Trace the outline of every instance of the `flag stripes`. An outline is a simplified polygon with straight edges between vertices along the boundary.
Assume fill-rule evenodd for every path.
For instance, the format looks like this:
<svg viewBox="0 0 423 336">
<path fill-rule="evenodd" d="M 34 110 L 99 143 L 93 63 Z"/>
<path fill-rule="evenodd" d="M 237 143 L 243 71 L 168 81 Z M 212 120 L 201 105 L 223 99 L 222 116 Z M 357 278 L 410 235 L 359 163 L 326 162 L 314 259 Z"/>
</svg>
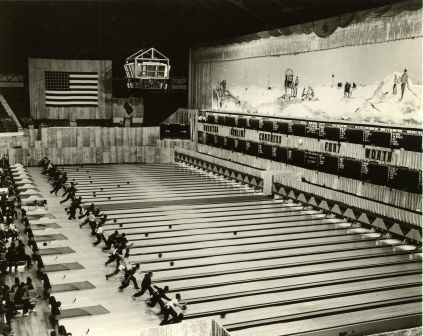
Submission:
<svg viewBox="0 0 423 336">
<path fill-rule="evenodd" d="M 45 97 L 46 106 L 67 107 L 67 106 L 78 107 L 83 107 L 98 106 L 98 74 L 94 72 L 71 72 L 49 71 L 45 71 L 45 82 L 46 86 Z"/>
</svg>

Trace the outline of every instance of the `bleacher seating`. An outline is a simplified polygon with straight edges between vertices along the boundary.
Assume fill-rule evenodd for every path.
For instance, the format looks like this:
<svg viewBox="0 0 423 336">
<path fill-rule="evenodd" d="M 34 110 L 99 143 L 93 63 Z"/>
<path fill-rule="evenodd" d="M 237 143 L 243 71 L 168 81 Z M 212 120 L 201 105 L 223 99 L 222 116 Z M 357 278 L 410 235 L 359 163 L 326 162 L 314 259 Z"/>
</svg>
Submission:
<svg viewBox="0 0 423 336">
<path fill-rule="evenodd" d="M 70 121 L 67 119 L 40 119 L 38 120 L 33 120 L 33 124 L 35 128 L 44 127 L 69 127 L 70 125 Z"/>
<path fill-rule="evenodd" d="M 23 127 L 27 127 L 31 123 L 31 119 L 29 106 L 28 95 L 24 88 L 14 87 L 8 88 L 1 88 L 1 93 L 11 108 L 17 118 Z"/>
<path fill-rule="evenodd" d="M 111 119 L 77 119 L 76 122 L 77 126 L 80 127 L 112 127 L 113 125 L 113 120 Z"/>
<path fill-rule="evenodd" d="M 17 126 L 14 121 L 8 114 L 4 106 L 0 103 L 0 132 L 17 132 L 18 129 Z"/>
</svg>

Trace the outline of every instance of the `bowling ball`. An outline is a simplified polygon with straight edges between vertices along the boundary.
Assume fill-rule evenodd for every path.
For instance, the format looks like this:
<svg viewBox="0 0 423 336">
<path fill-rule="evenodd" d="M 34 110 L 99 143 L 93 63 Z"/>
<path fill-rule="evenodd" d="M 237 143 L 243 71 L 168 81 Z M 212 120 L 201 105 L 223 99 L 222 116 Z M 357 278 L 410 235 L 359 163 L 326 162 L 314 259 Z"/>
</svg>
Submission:
<svg viewBox="0 0 423 336">
<path fill-rule="evenodd" d="M 90 181 L 90 184 L 92 184 L 92 181 Z"/>
<path fill-rule="evenodd" d="M 145 233 L 145 237 L 148 237 L 148 233 Z"/>
<path fill-rule="evenodd" d="M 120 188 L 120 185 L 117 185 L 118 188 Z"/>
<path fill-rule="evenodd" d="M 91 176 L 89 176 L 89 179 L 91 179 Z"/>
<path fill-rule="evenodd" d="M 130 184 L 129 180 L 128 182 L 127 180 L 127 184 Z"/>
<path fill-rule="evenodd" d="M 159 253 L 158 256 L 160 259 L 162 257 L 162 253 Z"/>
<path fill-rule="evenodd" d="M 220 316 L 221 318 L 225 318 L 226 317 L 226 313 L 221 313 Z"/>
<path fill-rule="evenodd" d="M 117 219 L 113 219 L 113 222 L 116 223 L 117 221 Z"/>
<path fill-rule="evenodd" d="M 237 232 L 235 230 L 234 235 L 237 235 Z"/>
<path fill-rule="evenodd" d="M 43 246 L 47 246 L 48 245 L 46 241 L 45 243 L 44 241 Z"/>
<path fill-rule="evenodd" d="M 169 229 L 172 229 L 172 225 L 169 225 Z"/>
<path fill-rule="evenodd" d="M 111 200 L 111 197 L 108 197 L 108 200 Z"/>
<path fill-rule="evenodd" d="M 182 310 L 186 310 L 187 308 L 186 304 L 185 306 L 184 304 L 182 307 Z"/>
<path fill-rule="evenodd" d="M 103 188 L 100 188 L 101 191 L 103 191 Z"/>
<path fill-rule="evenodd" d="M 123 226 L 123 224 L 119 224 L 119 227 L 122 228 Z"/>
<path fill-rule="evenodd" d="M 170 263 L 170 266 L 174 266 L 174 262 L 172 260 Z"/>
</svg>

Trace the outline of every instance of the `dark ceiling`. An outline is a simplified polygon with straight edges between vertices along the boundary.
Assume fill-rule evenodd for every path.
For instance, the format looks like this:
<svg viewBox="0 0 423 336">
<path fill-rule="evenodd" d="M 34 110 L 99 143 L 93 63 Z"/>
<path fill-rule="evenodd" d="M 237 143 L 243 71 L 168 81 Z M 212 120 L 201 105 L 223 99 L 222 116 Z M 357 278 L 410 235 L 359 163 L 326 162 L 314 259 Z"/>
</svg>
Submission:
<svg viewBox="0 0 423 336">
<path fill-rule="evenodd" d="M 168 56 L 174 66 L 173 70 L 175 75 L 185 75 L 187 71 L 188 55 L 189 47 L 204 43 L 209 43 L 245 34 L 317 20 L 355 11 L 401 2 L 397 0 L 139 0 L 133 1 L 22 1 L 0 2 L 0 72 L 25 72 L 28 57 L 88 59 L 109 59 L 123 64 L 125 57 L 141 48 L 154 46 Z"/>
</svg>

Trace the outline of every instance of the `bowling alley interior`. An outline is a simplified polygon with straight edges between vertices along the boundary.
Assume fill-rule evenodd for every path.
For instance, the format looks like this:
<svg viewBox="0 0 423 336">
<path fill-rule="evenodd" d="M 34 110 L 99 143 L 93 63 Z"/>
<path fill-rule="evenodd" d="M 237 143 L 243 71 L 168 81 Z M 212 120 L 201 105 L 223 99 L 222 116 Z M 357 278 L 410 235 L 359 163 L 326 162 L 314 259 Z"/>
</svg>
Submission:
<svg viewBox="0 0 423 336">
<path fill-rule="evenodd" d="M 422 235 L 423 89 L 422 0 L 77 0 L 0 1 L 0 336 L 422 336 Z"/>
</svg>

